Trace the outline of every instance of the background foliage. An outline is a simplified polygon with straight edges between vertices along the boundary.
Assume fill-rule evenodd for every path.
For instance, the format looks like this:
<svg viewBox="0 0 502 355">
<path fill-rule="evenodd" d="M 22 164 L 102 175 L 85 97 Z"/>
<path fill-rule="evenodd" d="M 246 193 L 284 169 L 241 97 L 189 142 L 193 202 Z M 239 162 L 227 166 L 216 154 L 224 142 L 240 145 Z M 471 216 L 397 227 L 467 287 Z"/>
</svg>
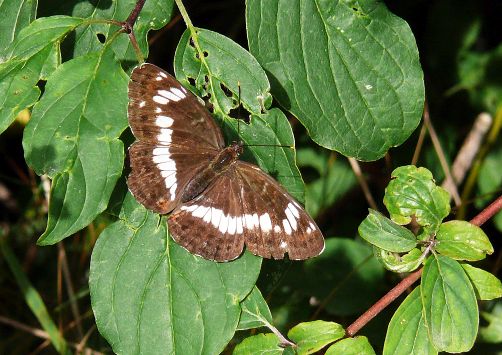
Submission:
<svg viewBox="0 0 502 355">
<path fill-rule="evenodd" d="M 1 244 L 0 273 L 0 353 L 18 354 L 89 349 L 105 353 L 177 350 L 181 353 L 232 353 L 256 352 L 255 344 L 267 344 L 280 354 L 274 334 L 256 334 L 256 327 L 272 324 L 307 353 L 343 336 L 343 329 L 328 320 L 346 326 L 400 280 L 397 274 L 386 273 L 369 246 L 358 235 L 358 225 L 366 218 L 368 203 L 344 154 L 369 162 L 360 165 L 381 213 L 387 213 L 383 204 L 384 190 L 395 167 L 410 163 L 419 139 L 420 118 L 426 92 L 428 108 L 448 165 L 452 163 L 479 112 L 488 112 L 496 120 L 465 184 L 459 186 L 463 205 L 452 210 L 458 219 L 469 218 L 500 194 L 502 149 L 498 135 L 502 113 L 501 37 L 496 16 L 502 9 L 497 1 L 357 1 L 185 1 L 193 25 L 199 27 L 198 44 L 204 52 L 200 57 L 173 2 L 147 0 L 135 29 L 140 48 L 150 61 L 170 71 L 200 95 L 211 98 L 214 112 L 228 139 L 236 138 L 235 109 L 239 98 L 243 112 L 251 114 L 250 125 L 240 125 L 239 138 L 250 144 L 291 144 L 296 140 L 296 150 L 265 147 L 254 148 L 245 155 L 277 178 L 315 217 L 327 238 L 326 251 L 319 257 L 302 263 L 263 260 L 247 254 L 232 264 L 215 264 L 191 256 L 168 238 L 163 219 L 142 209 L 125 191 L 122 162 L 131 139 L 125 114 L 127 75 L 136 63 L 136 56 L 125 33 L 114 38 L 119 27 L 98 21 L 104 19 L 126 20 L 135 1 L 18 1 L 0 0 L 3 21 L 0 36 L 0 162 Z M 444 265 L 465 283 L 463 306 L 476 313 L 476 298 L 488 300 L 498 293 L 481 294 L 466 280 L 487 280 L 480 267 L 500 276 L 500 235 L 502 220 L 502 212 L 483 226 L 494 247 L 493 255 L 471 267 L 443 256 L 427 263 L 422 286 L 422 295 Z M 329 349 L 334 354 L 356 349 L 382 351 L 386 327 L 399 333 L 390 319 L 402 299 L 369 323 L 358 336 Z M 486 353 L 501 351 L 502 316 L 500 300 L 480 303 L 480 332 L 472 352 Z M 430 169 L 437 183 L 444 177 L 437 151 L 427 137 L 416 164 Z M 407 319 L 413 307 L 420 309 L 419 294 L 415 289 L 392 317 L 396 320 Z M 366 239 L 384 250 L 413 253 L 415 242 L 409 235 L 390 246 Z M 476 334 L 454 334 L 467 351 Z M 479 260 L 489 248 L 480 236 L 480 250 L 466 260 Z M 431 228 L 437 228 L 446 214 L 439 206 Z M 435 336 L 445 351 L 452 349 L 439 331 Z M 423 350 L 432 352 L 423 333 L 417 337 Z M 440 252 L 455 259 L 458 247 Z M 435 327 L 445 325 L 426 312 Z M 385 204 L 392 218 L 400 214 Z M 393 349 L 392 339 L 385 339 L 386 349 Z M 412 318 L 419 330 L 423 318 Z M 451 238 L 447 226 L 441 238 Z M 400 229 L 390 224 L 389 234 Z M 436 306 L 423 301 L 429 311 Z M 54 188 L 46 188 L 50 177 Z"/>
</svg>

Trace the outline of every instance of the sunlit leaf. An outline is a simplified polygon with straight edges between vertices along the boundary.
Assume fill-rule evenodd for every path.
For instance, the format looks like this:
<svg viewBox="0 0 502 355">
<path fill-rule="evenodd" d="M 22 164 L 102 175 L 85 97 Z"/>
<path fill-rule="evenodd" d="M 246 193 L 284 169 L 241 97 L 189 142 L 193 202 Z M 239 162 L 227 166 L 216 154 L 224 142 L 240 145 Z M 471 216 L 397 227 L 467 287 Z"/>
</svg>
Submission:
<svg viewBox="0 0 502 355">
<path fill-rule="evenodd" d="M 440 226 L 436 236 L 437 243 L 434 249 L 441 254 L 457 260 L 477 261 L 485 258 L 487 254 L 492 254 L 494 250 L 487 236 L 481 228 L 466 221 L 460 221 L 457 220 L 444 223 Z"/>
<path fill-rule="evenodd" d="M 316 321 L 300 323 L 289 330 L 288 335 L 289 339 L 295 342 L 297 346 L 296 350 L 297 354 L 312 354 L 326 346 L 328 344 L 340 339 L 345 335 L 345 331 L 342 326 L 336 323 L 318 320 Z"/>
</svg>

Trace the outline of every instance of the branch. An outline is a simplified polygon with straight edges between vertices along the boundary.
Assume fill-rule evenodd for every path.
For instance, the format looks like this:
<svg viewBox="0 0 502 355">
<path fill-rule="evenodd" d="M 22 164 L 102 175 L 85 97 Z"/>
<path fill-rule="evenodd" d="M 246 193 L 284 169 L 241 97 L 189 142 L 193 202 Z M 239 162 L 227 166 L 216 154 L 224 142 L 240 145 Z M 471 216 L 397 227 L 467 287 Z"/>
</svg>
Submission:
<svg viewBox="0 0 502 355">
<path fill-rule="evenodd" d="M 346 335 L 352 337 L 372 319 L 403 293 L 404 293 L 406 289 L 415 283 L 420 277 L 422 272 L 422 268 L 410 274 L 399 283 L 364 313 L 346 329 Z M 502 209 L 502 195 L 488 206 L 469 222 L 475 225 L 480 226 Z"/>
</svg>

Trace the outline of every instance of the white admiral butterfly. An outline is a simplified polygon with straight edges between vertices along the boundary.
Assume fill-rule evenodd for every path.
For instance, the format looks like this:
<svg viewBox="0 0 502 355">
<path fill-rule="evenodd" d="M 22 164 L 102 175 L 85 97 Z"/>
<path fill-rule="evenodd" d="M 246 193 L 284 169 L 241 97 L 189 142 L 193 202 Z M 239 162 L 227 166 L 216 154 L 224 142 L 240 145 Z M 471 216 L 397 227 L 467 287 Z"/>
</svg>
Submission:
<svg viewBox="0 0 502 355">
<path fill-rule="evenodd" d="M 129 189 L 139 202 L 149 209 L 161 214 L 171 213 L 168 221 L 169 231 L 174 240 L 190 252 L 208 259 L 219 261 L 233 260 L 242 253 L 244 246 L 251 252 L 262 257 L 280 259 L 287 253 L 290 259 L 305 259 L 320 254 L 324 247 L 324 238 L 314 221 L 294 199 L 272 178 L 255 165 L 237 159 L 243 148 L 241 143 L 234 143 L 226 148 L 221 131 L 208 111 L 195 95 L 185 89 L 174 77 L 152 64 L 142 64 L 134 69 L 129 86 L 129 99 L 128 116 L 130 127 L 137 140 L 129 149 L 131 172 L 128 179 Z"/>
</svg>

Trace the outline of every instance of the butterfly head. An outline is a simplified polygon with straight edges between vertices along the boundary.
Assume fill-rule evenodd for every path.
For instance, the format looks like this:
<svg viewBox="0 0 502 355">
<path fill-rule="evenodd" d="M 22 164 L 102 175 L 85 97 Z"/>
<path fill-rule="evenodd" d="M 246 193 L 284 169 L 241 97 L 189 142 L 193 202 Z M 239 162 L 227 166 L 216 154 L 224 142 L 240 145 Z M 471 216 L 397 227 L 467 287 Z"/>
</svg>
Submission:
<svg viewBox="0 0 502 355">
<path fill-rule="evenodd" d="M 243 153 L 243 149 L 244 143 L 241 141 L 233 141 L 228 148 L 234 153 L 236 157 L 237 157 Z"/>
</svg>

